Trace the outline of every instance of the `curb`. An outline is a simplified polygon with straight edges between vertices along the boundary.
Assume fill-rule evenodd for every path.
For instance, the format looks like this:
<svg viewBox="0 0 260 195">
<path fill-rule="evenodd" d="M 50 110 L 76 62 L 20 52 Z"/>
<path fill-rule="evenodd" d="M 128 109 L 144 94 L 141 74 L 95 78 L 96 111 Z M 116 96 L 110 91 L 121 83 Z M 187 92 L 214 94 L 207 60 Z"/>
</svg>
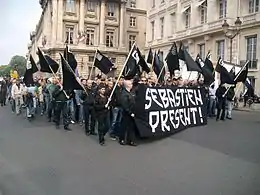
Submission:
<svg viewBox="0 0 260 195">
<path fill-rule="evenodd" d="M 234 110 L 244 112 L 260 112 L 260 110 L 253 110 L 255 109 L 248 110 L 236 108 L 232 109 Z"/>
</svg>

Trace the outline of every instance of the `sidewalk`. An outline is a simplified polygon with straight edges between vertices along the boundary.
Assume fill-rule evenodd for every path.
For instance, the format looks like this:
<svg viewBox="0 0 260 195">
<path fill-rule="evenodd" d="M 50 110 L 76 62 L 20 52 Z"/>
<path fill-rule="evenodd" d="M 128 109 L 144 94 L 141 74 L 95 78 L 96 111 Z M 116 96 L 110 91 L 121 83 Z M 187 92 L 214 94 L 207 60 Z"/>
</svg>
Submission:
<svg viewBox="0 0 260 195">
<path fill-rule="evenodd" d="M 239 103 L 238 107 L 233 109 L 236 110 L 241 111 L 252 112 L 250 111 L 256 112 L 260 112 L 260 104 L 259 103 L 255 104 L 257 103 L 252 104 L 250 108 L 249 109 L 248 104 L 245 108 L 243 105 L 243 103 Z"/>
</svg>

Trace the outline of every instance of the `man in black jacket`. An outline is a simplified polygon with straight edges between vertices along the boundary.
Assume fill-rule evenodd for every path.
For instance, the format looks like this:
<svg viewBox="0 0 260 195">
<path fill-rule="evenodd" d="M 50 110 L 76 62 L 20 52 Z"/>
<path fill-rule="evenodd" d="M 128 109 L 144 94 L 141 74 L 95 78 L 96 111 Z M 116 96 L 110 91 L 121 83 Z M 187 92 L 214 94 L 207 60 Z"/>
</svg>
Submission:
<svg viewBox="0 0 260 195">
<path fill-rule="evenodd" d="M 95 99 L 96 92 L 95 94 L 95 89 L 92 88 L 92 81 L 90 80 L 88 80 L 86 85 L 85 87 L 86 91 L 83 91 L 81 97 L 81 98 L 83 101 L 84 112 L 85 126 L 85 131 L 86 135 L 97 135 L 95 132 L 95 121 L 96 123 L 95 116 L 95 111 L 94 107 Z M 90 124 L 89 122 L 90 120 Z"/>
<path fill-rule="evenodd" d="M 61 112 L 63 117 L 64 130 L 71 131 L 71 130 L 69 127 L 69 122 L 70 122 L 68 117 L 67 100 L 69 99 L 69 95 L 70 95 L 69 91 L 67 91 L 63 90 L 63 88 L 61 84 L 57 84 L 56 86 L 55 84 L 55 89 L 52 91 L 54 91 L 52 95 L 52 96 L 55 100 L 55 115 L 54 113 L 55 117 L 56 128 L 59 129 L 60 122 L 60 118 Z"/>
<path fill-rule="evenodd" d="M 226 94 L 224 97 L 224 95 L 226 91 L 226 87 L 224 85 L 220 85 L 217 90 L 216 92 L 217 102 L 217 112 L 216 121 L 220 120 L 219 119 L 224 121 L 225 119 L 225 115 L 226 99 Z M 221 118 L 220 116 L 221 113 Z"/>
<path fill-rule="evenodd" d="M 4 106 L 6 103 L 7 87 L 7 85 L 4 79 L 2 78 L 0 78 L 0 102 L 1 106 Z"/>
</svg>

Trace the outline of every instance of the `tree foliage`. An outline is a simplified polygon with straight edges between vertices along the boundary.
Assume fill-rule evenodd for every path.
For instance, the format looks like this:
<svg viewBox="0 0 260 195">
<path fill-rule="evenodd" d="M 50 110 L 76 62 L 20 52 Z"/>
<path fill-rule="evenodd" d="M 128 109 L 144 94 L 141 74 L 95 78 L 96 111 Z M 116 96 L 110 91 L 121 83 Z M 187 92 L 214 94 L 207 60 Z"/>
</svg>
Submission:
<svg viewBox="0 0 260 195">
<path fill-rule="evenodd" d="M 25 72 L 26 68 L 26 65 L 27 61 L 25 57 L 23 56 L 15 55 L 17 56 L 13 56 L 10 61 L 9 64 L 9 65 L 11 68 L 12 69 L 17 71 L 19 75 L 19 76 L 23 76 Z"/>
</svg>

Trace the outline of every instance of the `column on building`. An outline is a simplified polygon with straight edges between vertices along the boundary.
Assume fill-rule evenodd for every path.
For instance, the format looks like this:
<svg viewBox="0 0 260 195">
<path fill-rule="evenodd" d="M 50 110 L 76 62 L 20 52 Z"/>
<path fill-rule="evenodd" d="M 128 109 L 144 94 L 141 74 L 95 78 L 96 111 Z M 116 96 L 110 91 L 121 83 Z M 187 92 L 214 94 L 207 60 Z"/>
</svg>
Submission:
<svg viewBox="0 0 260 195">
<path fill-rule="evenodd" d="M 101 0 L 101 4 L 100 15 L 100 20 L 99 18 L 100 24 L 100 45 L 105 45 L 104 39 L 105 35 L 104 37 L 105 31 L 105 10 L 106 12 L 105 5 L 105 0 Z"/>
<path fill-rule="evenodd" d="M 85 0 L 80 0 L 80 5 L 79 3 L 80 8 L 79 19 L 79 32 L 84 32 L 84 26 L 85 12 Z"/>
<path fill-rule="evenodd" d="M 53 5 L 52 16 L 52 45 L 54 46 L 56 44 L 57 34 L 57 16 L 58 6 L 58 2 L 57 0 L 53 0 L 52 5 Z"/>
<path fill-rule="evenodd" d="M 64 13 L 63 4 L 64 3 L 63 0 L 55 0 L 58 1 L 58 11 L 57 16 L 58 14 L 57 19 L 57 39 L 58 43 L 62 43 L 63 41 L 63 11 Z"/>
<path fill-rule="evenodd" d="M 124 1 L 121 2 L 120 11 L 120 22 L 119 37 L 119 47 L 121 48 L 125 47 L 125 42 L 124 37 L 126 36 L 125 33 L 125 20 L 126 6 L 126 2 Z"/>
</svg>

